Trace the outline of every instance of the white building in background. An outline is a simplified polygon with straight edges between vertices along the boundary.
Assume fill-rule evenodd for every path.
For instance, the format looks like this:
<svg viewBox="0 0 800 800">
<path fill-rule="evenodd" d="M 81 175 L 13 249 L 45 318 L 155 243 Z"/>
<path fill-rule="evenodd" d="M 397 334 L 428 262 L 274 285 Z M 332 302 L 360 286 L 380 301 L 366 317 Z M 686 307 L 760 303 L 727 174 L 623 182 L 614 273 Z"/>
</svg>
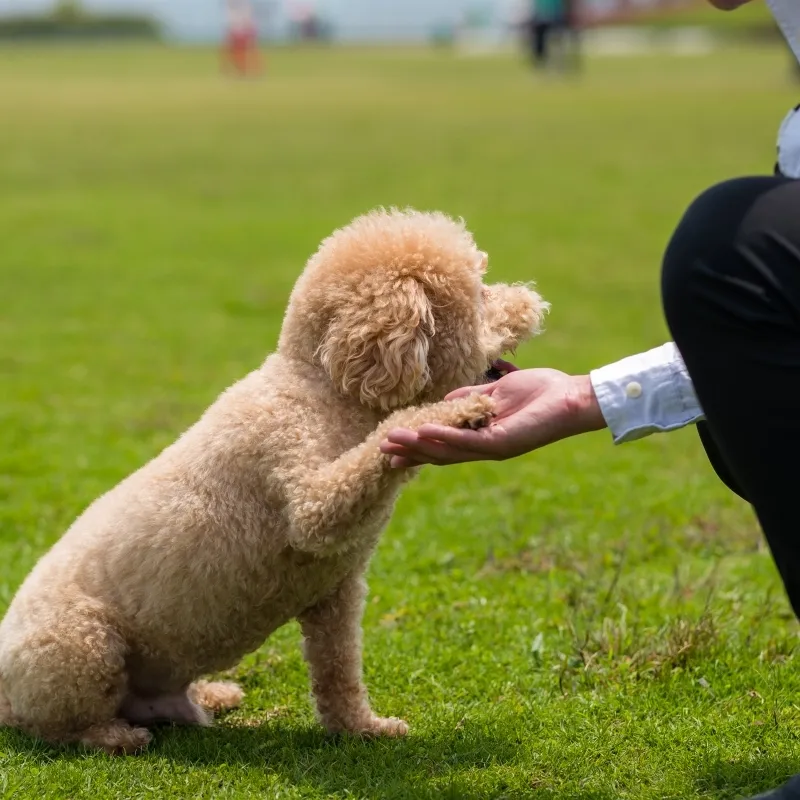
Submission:
<svg viewBox="0 0 800 800">
<path fill-rule="evenodd" d="M 508 26 L 517 13 L 516 8 L 528 0 L 316 0 L 317 11 L 325 18 L 331 21 L 338 37 L 350 41 L 369 40 L 422 41 L 428 39 L 435 30 L 442 28 L 458 29 L 473 20 L 488 29 L 499 31 Z M 279 2 L 284 8 L 289 4 Z"/>
<path fill-rule="evenodd" d="M 437 30 L 456 30 L 463 42 L 492 43 L 509 36 L 513 24 L 529 11 L 535 0 L 252 0 L 262 35 L 279 40 L 289 35 L 293 7 L 310 6 L 332 27 L 335 40 L 345 42 L 420 42 L 429 40 Z M 193 42 L 216 42 L 224 32 L 226 0 L 80 0 L 86 8 L 107 11 L 146 11 L 163 23 L 168 34 L 175 40 Z M 0 0 L 0 14 L 29 13 L 52 8 L 55 0 Z M 584 0 L 587 6 L 599 11 L 611 8 L 620 0 Z M 627 0 L 633 7 L 667 3 L 671 0 Z"/>
<path fill-rule="evenodd" d="M 438 28 L 460 28 L 466 19 L 482 19 L 488 36 L 500 36 L 528 0 L 317 0 L 304 5 L 312 5 L 325 21 L 331 23 L 336 40 L 345 42 L 392 41 L 427 41 Z M 221 36 L 225 22 L 225 0 L 82 0 L 86 8 L 104 10 L 148 11 L 164 23 L 166 31 L 174 38 L 185 41 L 216 41 Z M 290 30 L 290 18 L 295 0 L 253 0 L 263 34 L 276 38 L 284 38 Z M 27 13 L 52 7 L 52 0 L 0 0 L 0 13 Z"/>
</svg>

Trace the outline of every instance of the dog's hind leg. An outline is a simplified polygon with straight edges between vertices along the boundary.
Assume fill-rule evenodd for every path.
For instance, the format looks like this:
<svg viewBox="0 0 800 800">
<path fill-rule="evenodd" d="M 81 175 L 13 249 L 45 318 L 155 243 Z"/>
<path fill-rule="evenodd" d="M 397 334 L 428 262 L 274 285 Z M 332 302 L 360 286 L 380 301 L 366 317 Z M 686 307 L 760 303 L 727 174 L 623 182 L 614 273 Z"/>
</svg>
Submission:
<svg viewBox="0 0 800 800">
<path fill-rule="evenodd" d="M 197 681 L 189 687 L 188 695 L 195 702 L 204 708 L 214 712 L 235 708 L 240 705 L 244 695 L 243 691 L 237 684 L 230 682 L 217 682 Z"/>
<path fill-rule="evenodd" d="M 144 696 L 131 693 L 126 696 L 119 710 L 119 715 L 130 723 L 138 725 L 146 725 L 164 723 L 171 723 L 179 725 L 187 725 L 208 726 L 211 721 L 211 717 L 183 691 L 150 696 Z"/>
<path fill-rule="evenodd" d="M 205 726 L 210 724 L 214 712 L 237 707 L 241 702 L 244 693 L 235 683 L 198 681 L 189 686 L 187 690 L 156 695 L 144 695 L 131 692 L 125 698 L 119 711 L 120 716 L 131 723 L 142 725 L 165 723 Z"/>
<path fill-rule="evenodd" d="M 89 748 L 103 750 L 112 755 L 133 755 L 146 748 L 153 737 L 146 728 L 133 726 L 123 719 L 114 719 L 107 722 L 98 724 L 78 733 L 64 738 L 66 742 L 78 742 Z"/>
<path fill-rule="evenodd" d="M 3 688 L 2 681 L 0 681 L 0 727 L 13 727 L 15 724 L 15 720 L 10 702 L 4 693 Z"/>
<path fill-rule="evenodd" d="M 13 710 L 13 726 L 51 743 L 80 743 L 112 753 L 133 753 L 145 747 L 152 737 L 146 729 L 132 727 L 118 716 L 118 710 L 127 691 L 126 645 L 122 636 L 95 612 L 89 603 L 79 601 L 56 617 L 38 621 L 37 626 L 13 642 L 5 642 L 0 658 L 3 681 L 4 705 Z"/>
</svg>

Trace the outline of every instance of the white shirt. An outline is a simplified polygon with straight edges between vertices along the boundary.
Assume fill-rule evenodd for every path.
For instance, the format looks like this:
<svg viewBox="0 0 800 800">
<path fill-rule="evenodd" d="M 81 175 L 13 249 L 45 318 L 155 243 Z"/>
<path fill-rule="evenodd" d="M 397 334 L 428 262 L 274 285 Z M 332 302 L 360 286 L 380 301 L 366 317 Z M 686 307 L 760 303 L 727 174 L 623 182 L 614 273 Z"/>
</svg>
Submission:
<svg viewBox="0 0 800 800">
<path fill-rule="evenodd" d="M 639 439 L 654 433 L 676 430 L 703 419 L 703 414 L 681 355 L 673 343 L 668 343 L 650 351 L 629 357 L 591 372 L 590 378 L 604 418 L 617 444 Z"/>
<path fill-rule="evenodd" d="M 796 108 L 787 113 L 779 129 L 777 144 L 777 165 L 784 176 L 792 178 L 800 178 L 800 110 Z M 800 62 L 800 4 L 795 0 L 766 0 L 771 12 L 778 26 L 785 38 L 796 59 Z"/>
<path fill-rule="evenodd" d="M 767 0 L 767 4 L 773 17 L 796 58 L 800 61 L 800 40 L 798 36 L 800 32 L 800 11 L 797 7 L 796 0 Z"/>
</svg>

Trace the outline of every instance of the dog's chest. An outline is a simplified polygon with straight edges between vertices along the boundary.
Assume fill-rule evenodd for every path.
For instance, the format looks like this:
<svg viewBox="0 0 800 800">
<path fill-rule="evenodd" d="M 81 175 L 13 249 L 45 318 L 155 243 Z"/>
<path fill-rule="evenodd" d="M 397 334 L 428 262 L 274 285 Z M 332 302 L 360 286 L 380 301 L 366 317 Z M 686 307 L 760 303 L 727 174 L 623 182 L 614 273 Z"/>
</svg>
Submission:
<svg viewBox="0 0 800 800">
<path fill-rule="evenodd" d="M 352 538 L 357 543 L 341 552 L 323 557 L 293 550 L 288 553 L 286 569 L 281 581 L 281 597 L 277 605 L 287 610 L 287 619 L 280 621 L 282 625 L 332 594 L 347 578 L 363 574 L 376 546 L 388 515 L 377 515 L 364 524 L 351 529 L 348 539 Z"/>
<path fill-rule="evenodd" d="M 251 547 L 230 548 L 226 557 L 184 576 L 184 582 L 193 580 L 193 589 L 184 593 L 193 597 L 191 609 L 174 609 L 168 616 L 183 622 L 170 627 L 169 639 L 150 649 L 152 634 L 141 640 L 140 664 L 134 669 L 140 682 L 149 674 L 172 673 L 177 662 L 182 665 L 174 680 L 192 680 L 200 675 L 231 667 L 246 653 L 255 650 L 276 630 L 332 595 L 344 581 L 362 576 L 391 513 L 393 497 L 372 504 L 347 530 L 336 531 L 342 537 L 343 549 L 324 557 L 287 547 L 285 532 L 272 529 L 256 533 Z M 214 582 L 197 578 L 214 573 Z M 272 541 L 272 546 L 264 547 L 264 541 Z"/>
</svg>

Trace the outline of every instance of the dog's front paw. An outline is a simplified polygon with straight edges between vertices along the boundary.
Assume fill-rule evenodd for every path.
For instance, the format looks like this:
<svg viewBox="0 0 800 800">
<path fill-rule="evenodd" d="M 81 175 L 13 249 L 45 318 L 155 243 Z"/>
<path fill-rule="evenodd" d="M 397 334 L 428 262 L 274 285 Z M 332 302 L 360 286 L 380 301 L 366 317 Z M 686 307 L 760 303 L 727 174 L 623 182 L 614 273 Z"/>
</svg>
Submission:
<svg viewBox="0 0 800 800">
<path fill-rule="evenodd" d="M 494 404 L 491 398 L 485 395 L 476 394 L 453 401 L 453 419 L 448 423 L 454 426 L 476 430 L 489 426 L 494 415 Z"/>
<path fill-rule="evenodd" d="M 392 717 L 386 718 L 374 716 L 361 728 L 352 732 L 366 736 L 376 736 L 397 738 L 405 736 L 408 732 L 409 728 L 408 724 L 402 719 Z"/>
<path fill-rule="evenodd" d="M 367 737 L 402 737 L 408 733 L 409 727 L 405 721 L 394 717 L 385 718 L 370 714 L 368 715 L 360 715 L 355 719 L 351 719 L 346 722 L 339 720 L 322 720 L 329 733 L 334 734 L 346 734 Z"/>
</svg>

